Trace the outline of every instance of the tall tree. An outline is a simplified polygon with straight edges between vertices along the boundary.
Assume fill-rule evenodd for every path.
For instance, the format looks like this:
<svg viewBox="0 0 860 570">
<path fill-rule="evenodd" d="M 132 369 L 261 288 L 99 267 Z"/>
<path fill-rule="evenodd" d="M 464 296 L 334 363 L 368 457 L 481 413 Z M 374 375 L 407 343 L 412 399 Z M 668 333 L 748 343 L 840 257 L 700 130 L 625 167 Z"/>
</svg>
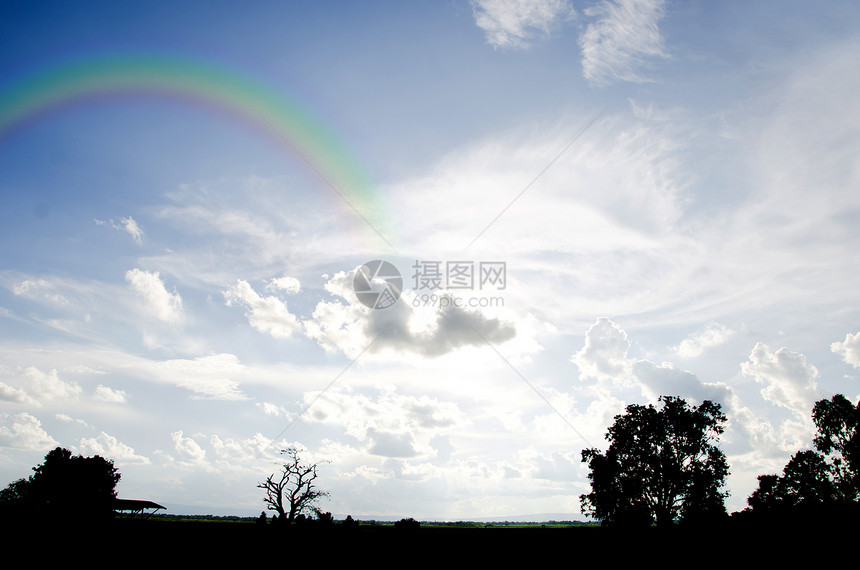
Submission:
<svg viewBox="0 0 860 570">
<path fill-rule="evenodd" d="M 0 495 L 0 501 L 18 506 L 33 514 L 56 517 L 72 516 L 76 517 L 97 518 L 109 517 L 113 510 L 113 503 L 116 496 L 115 488 L 121 476 L 112 462 L 99 456 L 87 457 L 72 454 L 68 449 L 57 447 L 46 455 L 43 463 L 33 468 L 34 474 L 27 479 L 20 479 L 10 484 Z"/>
<path fill-rule="evenodd" d="M 680 520 L 695 522 L 725 516 L 724 500 L 728 493 L 722 490 L 728 471 L 728 465 L 724 455 L 715 444 L 724 430 L 725 419 L 719 404 L 706 401 L 697 407 L 690 406 L 680 397 L 660 396 L 662 407 L 631 405 L 626 408 L 626 413 L 615 417 L 615 422 L 608 430 L 609 449 L 604 454 L 593 448 L 584 450 L 582 457 L 590 469 L 591 492 L 580 497 L 584 512 L 606 524 L 649 524 L 655 521 L 658 526 L 668 526 Z"/>
<path fill-rule="evenodd" d="M 763 475 L 758 477 L 759 487 L 746 499 L 753 513 L 765 514 L 770 513 L 782 514 L 818 508 L 820 512 L 840 504 L 845 505 L 857 502 L 860 496 L 860 403 L 855 405 L 842 395 L 838 394 L 829 399 L 823 399 L 816 402 L 813 408 L 812 417 L 818 432 L 813 441 L 816 450 L 806 450 L 795 453 L 783 469 L 782 475 Z"/>
<path fill-rule="evenodd" d="M 860 499 L 860 431 L 860 402 L 854 406 L 844 395 L 837 394 L 829 400 L 823 399 L 816 402 L 813 408 L 812 417 L 819 433 L 813 441 L 816 449 L 830 458 L 836 490 L 841 500 L 854 501 Z"/>
<path fill-rule="evenodd" d="M 266 491 L 263 500 L 269 510 L 276 511 L 280 520 L 289 523 L 293 523 L 298 515 L 312 512 L 319 513 L 316 503 L 320 498 L 328 496 L 327 492 L 319 490 L 316 485 L 318 463 L 302 463 L 296 448 L 291 447 L 280 452 L 288 457 L 282 465 L 281 474 L 272 474 L 265 481 L 257 486 Z"/>
</svg>

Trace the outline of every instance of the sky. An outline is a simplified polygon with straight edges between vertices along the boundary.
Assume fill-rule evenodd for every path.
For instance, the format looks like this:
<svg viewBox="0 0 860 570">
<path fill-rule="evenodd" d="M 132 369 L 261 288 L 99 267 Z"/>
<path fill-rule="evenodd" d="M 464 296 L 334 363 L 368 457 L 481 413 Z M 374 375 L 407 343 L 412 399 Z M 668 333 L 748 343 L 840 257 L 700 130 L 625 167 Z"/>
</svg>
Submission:
<svg viewBox="0 0 860 570">
<path fill-rule="evenodd" d="M 278 470 L 279 450 L 295 445 L 307 461 L 319 462 L 319 486 L 331 494 L 319 506 L 341 516 L 459 520 L 553 513 L 581 519 L 579 496 L 589 491 L 583 448 L 606 449 L 605 431 L 629 404 L 656 403 L 661 395 L 719 402 L 728 420 L 719 444 L 730 464 L 728 511 L 743 510 L 760 474 L 779 473 L 792 454 L 813 445 L 813 402 L 837 394 L 860 398 L 860 223 L 860 5 L 850 1 L 687 2 L 650 0 L 451 0 L 444 2 L 27 2 L 11 0 L 0 12 L 0 484 L 26 477 L 54 446 L 112 459 L 121 473 L 119 497 L 154 500 L 176 513 L 257 514 L 265 508 L 258 484 Z"/>
</svg>

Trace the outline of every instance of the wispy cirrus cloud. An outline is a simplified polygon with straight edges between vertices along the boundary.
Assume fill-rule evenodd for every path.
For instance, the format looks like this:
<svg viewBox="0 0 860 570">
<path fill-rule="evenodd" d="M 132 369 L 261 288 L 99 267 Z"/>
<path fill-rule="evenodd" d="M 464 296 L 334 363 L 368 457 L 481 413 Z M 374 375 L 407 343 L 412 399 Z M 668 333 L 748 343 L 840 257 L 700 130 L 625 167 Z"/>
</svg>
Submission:
<svg viewBox="0 0 860 570">
<path fill-rule="evenodd" d="M 117 230 L 124 231 L 129 234 L 138 245 L 142 245 L 142 241 L 144 234 L 143 230 L 134 218 L 130 216 L 121 219 L 118 225 L 113 219 L 107 220 L 102 220 L 96 219 L 95 223 L 100 226 L 107 226 Z"/>
<path fill-rule="evenodd" d="M 507 48 L 520 49 L 527 48 L 534 39 L 548 35 L 551 29 L 556 23 L 573 18 L 575 14 L 573 7 L 567 0 L 472 0 L 473 13 L 477 26 L 485 32 L 488 44 L 496 48 Z"/>
<path fill-rule="evenodd" d="M 597 5 L 584 11 L 586 15 L 598 19 L 588 25 L 580 38 L 583 72 L 584 77 L 593 84 L 602 85 L 617 81 L 645 82 L 649 79 L 638 70 L 653 58 L 667 58 L 662 35 L 658 25 L 664 14 L 664 0 L 604 0 Z"/>
</svg>

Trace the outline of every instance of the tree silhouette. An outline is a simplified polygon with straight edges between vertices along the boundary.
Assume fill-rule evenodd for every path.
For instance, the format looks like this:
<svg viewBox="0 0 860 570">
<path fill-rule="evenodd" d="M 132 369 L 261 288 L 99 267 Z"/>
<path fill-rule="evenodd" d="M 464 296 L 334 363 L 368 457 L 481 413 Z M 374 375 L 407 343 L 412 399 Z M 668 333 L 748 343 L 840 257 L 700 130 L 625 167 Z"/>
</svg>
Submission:
<svg viewBox="0 0 860 570">
<path fill-rule="evenodd" d="M 89 457 L 71 455 L 71 451 L 58 447 L 46 455 L 43 463 L 33 468 L 34 474 L 27 479 L 20 479 L 7 486 L 0 494 L 0 502 L 13 505 L 37 516 L 88 518 L 108 518 L 112 513 L 116 495 L 115 488 L 121 476 L 112 462 L 99 456 Z"/>
<path fill-rule="evenodd" d="M 813 441 L 816 449 L 829 457 L 838 499 L 846 501 L 856 501 L 860 496 L 860 434 L 860 402 L 855 406 L 843 395 L 837 394 L 829 400 L 823 399 L 815 403 L 812 414 L 813 420 L 818 430 L 818 434 Z"/>
<path fill-rule="evenodd" d="M 808 513 L 816 509 L 821 513 L 840 504 L 845 505 L 857 502 L 860 497 L 860 438 L 857 434 L 860 423 L 860 404 L 856 405 L 840 394 L 816 402 L 811 415 L 818 432 L 814 440 L 815 450 L 806 450 L 795 453 L 783 469 L 782 475 L 762 475 L 758 477 L 759 486 L 747 499 L 751 512 L 759 514 L 797 514 Z"/>
<path fill-rule="evenodd" d="M 312 512 L 317 513 L 316 501 L 323 497 L 329 496 L 327 492 L 321 491 L 316 487 L 317 471 L 318 463 L 307 464 L 300 461 L 297 448 L 291 447 L 280 452 L 288 457 L 283 464 L 280 474 L 273 474 L 257 487 L 265 490 L 265 495 L 263 499 L 269 509 L 277 512 L 280 522 L 289 524 L 295 521 L 297 516 Z"/>
<path fill-rule="evenodd" d="M 582 459 L 590 469 L 591 492 L 580 496 L 583 510 L 586 514 L 608 525 L 646 525 L 655 522 L 659 526 L 669 526 L 680 520 L 692 523 L 699 523 L 726 516 L 724 500 L 728 493 L 722 491 L 729 468 L 723 453 L 714 444 L 724 430 L 723 425 L 726 419 L 718 405 L 707 400 L 697 407 L 691 407 L 680 397 L 660 396 L 661 407 L 634 405 L 627 406 L 625 414 L 616 416 L 614 424 L 608 429 L 609 448 L 605 454 L 594 448 L 583 450 Z"/>
</svg>

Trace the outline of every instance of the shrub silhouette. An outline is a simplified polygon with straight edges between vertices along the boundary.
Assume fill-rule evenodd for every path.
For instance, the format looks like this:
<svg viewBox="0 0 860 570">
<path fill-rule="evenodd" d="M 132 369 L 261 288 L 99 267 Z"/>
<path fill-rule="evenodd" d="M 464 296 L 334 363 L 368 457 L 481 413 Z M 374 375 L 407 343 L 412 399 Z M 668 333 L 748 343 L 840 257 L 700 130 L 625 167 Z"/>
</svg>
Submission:
<svg viewBox="0 0 860 570">
<path fill-rule="evenodd" d="M 409 518 L 405 518 L 395 522 L 394 526 L 396 530 L 403 532 L 413 532 L 417 531 L 420 527 L 420 522 L 411 517 Z"/>
</svg>

